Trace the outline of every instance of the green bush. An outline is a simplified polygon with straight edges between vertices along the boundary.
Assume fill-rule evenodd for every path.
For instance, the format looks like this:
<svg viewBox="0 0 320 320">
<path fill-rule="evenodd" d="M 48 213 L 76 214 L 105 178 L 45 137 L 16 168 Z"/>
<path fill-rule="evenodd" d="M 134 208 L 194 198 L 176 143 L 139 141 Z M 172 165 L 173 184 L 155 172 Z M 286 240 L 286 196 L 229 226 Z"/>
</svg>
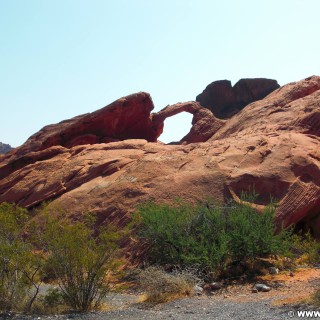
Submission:
<svg viewBox="0 0 320 320">
<path fill-rule="evenodd" d="M 65 213 L 60 210 L 49 210 L 42 208 L 38 213 L 37 218 L 31 220 L 27 210 L 11 204 L 3 203 L 0 207 L 0 310 L 29 311 L 36 310 L 40 311 L 49 307 L 53 310 L 60 309 L 55 305 L 61 303 L 63 297 L 63 303 L 75 310 L 84 311 L 99 307 L 101 301 L 110 290 L 110 274 L 116 271 L 122 261 L 118 257 L 119 250 L 117 242 L 122 233 L 112 227 L 106 228 L 94 228 L 95 220 L 89 214 L 83 222 L 72 222 L 65 217 Z M 42 279 L 49 279 L 53 278 L 59 285 L 59 289 L 48 293 L 46 297 L 37 299 Z"/>
<path fill-rule="evenodd" d="M 320 242 L 311 236 L 310 232 L 303 234 L 299 233 L 293 235 L 292 240 L 290 244 L 290 250 L 292 254 L 293 258 L 295 258 L 298 264 L 317 265 L 317 267 L 320 263 Z"/>
<path fill-rule="evenodd" d="M 262 257 L 271 254 L 288 254 L 292 235 L 291 229 L 287 230 L 282 230 L 276 234 L 275 231 L 274 219 L 275 213 L 275 206 L 271 203 L 262 213 L 258 213 L 255 209 L 249 206 L 238 204 L 233 206 L 232 210 L 229 210 L 227 214 L 227 230 L 229 237 L 229 244 L 228 246 L 230 254 L 233 260 L 240 261 L 253 259 L 257 257 Z"/>
<path fill-rule="evenodd" d="M 196 266 L 200 269 L 210 273 L 225 267 L 230 262 L 252 259 L 270 254 L 282 254 L 288 251 L 290 241 L 291 231 L 282 230 L 276 235 L 273 221 L 275 210 L 274 206 L 269 205 L 263 213 L 259 213 L 250 206 L 245 204 L 231 203 L 224 207 L 214 206 L 208 202 L 195 205 L 179 202 L 172 206 L 149 202 L 140 206 L 133 219 L 138 231 L 138 236 L 147 241 L 150 246 L 151 263 L 168 264 L 184 266 Z"/>
<path fill-rule="evenodd" d="M 56 308 L 64 303 L 63 296 L 61 293 L 61 290 L 58 288 L 50 288 L 46 294 L 43 299 L 44 305 L 49 308 Z"/>
<path fill-rule="evenodd" d="M 65 303 L 75 310 L 85 312 L 89 310 L 98 308 L 102 300 L 110 290 L 110 283 L 109 274 L 117 270 L 120 260 L 117 260 L 119 250 L 117 243 L 120 234 L 113 228 L 98 230 L 95 234 L 92 225 L 87 225 L 81 222 L 70 222 L 60 215 L 56 216 L 49 212 L 42 215 L 43 230 L 38 235 L 41 246 L 47 254 L 46 270 L 51 270 L 60 287 L 61 293 Z"/>
<path fill-rule="evenodd" d="M 41 265 L 41 261 L 39 256 L 35 255 L 31 244 L 24 236 L 24 230 L 29 218 L 26 210 L 7 203 L 0 204 L 0 310 L 8 311 L 11 310 L 30 310 L 31 306 L 37 295 L 39 290 L 39 285 L 36 278 Z"/>
<path fill-rule="evenodd" d="M 320 307 L 320 289 L 319 289 L 312 295 L 311 299 L 311 303 L 316 306 L 319 307 Z"/>
<path fill-rule="evenodd" d="M 186 204 L 180 203 L 174 207 L 165 204 L 163 205 L 158 205 L 152 202 L 148 202 L 141 206 L 138 213 L 133 216 L 133 223 L 134 227 L 138 227 L 140 231 L 139 235 L 143 238 L 150 240 L 154 262 L 169 263 L 174 263 L 179 264 L 183 262 L 184 253 L 188 252 L 190 244 L 188 242 L 189 239 L 184 236 L 190 232 L 190 221 L 194 215 L 193 207 Z"/>
</svg>

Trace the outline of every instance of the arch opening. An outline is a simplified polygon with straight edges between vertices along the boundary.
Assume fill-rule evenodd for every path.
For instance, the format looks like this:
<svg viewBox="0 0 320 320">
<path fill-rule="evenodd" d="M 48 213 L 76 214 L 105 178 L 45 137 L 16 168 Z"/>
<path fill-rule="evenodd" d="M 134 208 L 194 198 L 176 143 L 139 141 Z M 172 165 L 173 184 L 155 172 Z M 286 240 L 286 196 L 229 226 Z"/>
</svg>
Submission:
<svg viewBox="0 0 320 320">
<path fill-rule="evenodd" d="M 182 138 L 188 134 L 192 126 L 192 122 L 193 114 L 186 112 L 182 112 L 180 113 L 175 115 L 171 117 L 169 117 L 164 120 L 164 124 L 163 133 L 159 136 L 158 140 L 164 143 L 168 144 L 173 143 L 171 144 L 179 143 Z"/>
</svg>

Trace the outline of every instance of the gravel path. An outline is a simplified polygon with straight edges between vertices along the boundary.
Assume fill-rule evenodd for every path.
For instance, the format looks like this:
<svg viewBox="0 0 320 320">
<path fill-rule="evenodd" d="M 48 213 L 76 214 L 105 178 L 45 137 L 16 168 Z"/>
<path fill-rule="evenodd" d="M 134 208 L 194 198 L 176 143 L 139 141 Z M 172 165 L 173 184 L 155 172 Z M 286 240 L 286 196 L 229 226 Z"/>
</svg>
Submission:
<svg viewBox="0 0 320 320">
<path fill-rule="evenodd" d="M 296 275 L 281 274 L 274 276 L 267 276 L 261 279 L 270 285 L 273 289 L 268 292 L 252 293 L 252 285 L 234 285 L 215 293 L 211 296 L 204 295 L 181 299 L 172 302 L 151 307 L 141 302 L 141 295 L 129 294 L 120 294 L 108 296 L 106 300 L 110 307 L 110 311 L 93 312 L 85 314 L 73 314 L 42 316 L 33 316 L 13 314 L 4 316 L 0 315 L 0 319 L 28 320 L 32 319 L 41 320 L 55 319 L 60 320 L 74 319 L 85 320 L 107 320 L 112 319 L 116 320 L 120 319 L 127 320 L 162 320 L 166 319 L 187 320 L 217 319 L 222 320 L 274 320 L 297 319 L 303 318 L 298 316 L 298 310 L 312 310 L 317 311 L 317 309 L 303 305 L 296 309 L 292 306 L 300 303 L 320 286 L 320 269 L 307 269 L 298 271 Z M 320 319 L 320 314 L 316 317 L 305 316 L 304 318 L 314 319 Z M 51 286 L 44 286 L 41 293 L 43 293 Z"/>
<path fill-rule="evenodd" d="M 76 319 L 109 319 L 138 320 L 143 319 L 150 320 L 171 319 L 184 320 L 215 319 L 228 320 L 232 319 L 243 320 L 255 319 L 256 320 L 297 319 L 299 318 L 289 318 L 287 309 L 272 307 L 267 301 L 258 302 L 235 303 L 235 302 L 218 299 L 203 298 L 199 299 L 194 298 L 192 299 L 185 299 L 173 302 L 154 309 L 147 310 L 145 309 L 131 308 L 127 310 L 110 312 L 103 314 L 92 314 L 88 317 L 79 317 Z"/>
<path fill-rule="evenodd" d="M 272 306 L 272 299 L 263 299 L 259 301 L 255 301 L 239 302 L 230 300 L 214 296 L 216 297 L 198 297 L 181 299 L 173 302 L 150 308 L 146 308 L 144 304 L 131 304 L 129 307 L 123 306 L 123 310 L 99 312 L 94 312 L 87 314 L 76 314 L 45 316 L 27 316 L 15 315 L 4 317 L 0 317 L 0 319 L 21 319 L 26 320 L 33 319 L 44 320 L 53 319 L 64 320 L 68 319 L 95 320 L 113 319 L 134 320 L 158 320 L 167 319 L 188 320 L 211 319 L 228 320 L 232 319 L 239 320 L 247 320 L 251 319 L 258 320 L 272 320 L 295 319 L 300 319 L 295 311 L 296 316 L 292 317 L 288 315 L 290 308 L 286 307 L 278 307 Z"/>
</svg>

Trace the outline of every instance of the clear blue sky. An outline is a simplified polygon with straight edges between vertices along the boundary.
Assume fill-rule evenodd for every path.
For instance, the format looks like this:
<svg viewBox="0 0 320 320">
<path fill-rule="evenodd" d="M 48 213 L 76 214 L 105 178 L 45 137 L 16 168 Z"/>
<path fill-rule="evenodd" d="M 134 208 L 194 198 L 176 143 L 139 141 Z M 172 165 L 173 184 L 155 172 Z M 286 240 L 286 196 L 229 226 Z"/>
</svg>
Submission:
<svg viewBox="0 0 320 320">
<path fill-rule="evenodd" d="M 1 112 L 0 141 L 16 146 L 20 145 L 32 134 L 45 125 L 98 109 L 125 95 L 144 90 L 151 94 L 157 110 L 177 102 L 193 100 L 210 82 L 220 79 L 229 79 L 234 83 L 243 77 L 266 77 L 276 79 L 281 85 L 320 73 L 320 0 L 145 0 L 0 0 L 0 100 Z M 191 118 L 178 116 L 166 121 L 164 135 L 159 139 L 167 142 L 178 139 L 189 131 Z"/>
</svg>

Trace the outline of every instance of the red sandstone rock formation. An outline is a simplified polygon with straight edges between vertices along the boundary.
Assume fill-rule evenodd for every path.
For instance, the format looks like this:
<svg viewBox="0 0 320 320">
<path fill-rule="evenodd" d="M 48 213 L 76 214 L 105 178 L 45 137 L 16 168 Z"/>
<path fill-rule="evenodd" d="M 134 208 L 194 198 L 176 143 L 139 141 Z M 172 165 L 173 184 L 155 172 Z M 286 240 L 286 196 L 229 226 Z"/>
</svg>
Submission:
<svg viewBox="0 0 320 320">
<path fill-rule="evenodd" d="M 59 205 L 69 210 L 72 216 L 85 214 L 89 211 L 97 213 L 100 224 L 113 219 L 125 224 L 137 204 L 147 199 L 170 202 L 176 197 L 191 200 L 202 199 L 205 195 L 221 201 L 231 196 L 237 199 L 242 192 L 254 188 L 259 195 L 254 205 L 262 207 L 269 202 L 271 196 L 278 200 L 277 221 L 286 225 L 293 223 L 307 223 L 318 233 L 320 228 L 320 77 L 313 76 L 304 80 L 283 86 L 262 100 L 252 103 L 226 122 L 216 119 L 211 113 L 194 102 L 183 103 L 170 106 L 155 114 L 149 115 L 153 107 L 149 94 L 141 93 L 123 98 L 96 112 L 46 127 L 29 139 L 23 146 L 0 158 L 0 202 L 9 201 L 31 208 L 46 200 L 52 200 L 50 206 Z M 162 131 L 164 119 L 182 111 L 193 113 L 193 126 L 189 134 L 182 139 L 187 144 L 179 145 L 165 145 L 155 142 Z"/>
<path fill-rule="evenodd" d="M 213 82 L 207 86 L 203 92 L 196 97 L 196 99 L 202 106 L 207 108 L 212 111 L 215 116 L 219 118 L 226 119 L 231 117 L 237 113 L 250 103 L 262 99 L 279 87 L 279 85 L 276 80 L 260 78 L 255 78 L 253 79 L 240 79 L 232 88 L 231 82 L 227 80 L 222 80 Z"/>
<path fill-rule="evenodd" d="M 225 121 L 215 118 L 211 111 L 204 108 L 197 102 L 188 102 L 184 103 L 177 103 L 177 104 L 168 106 L 159 112 L 152 115 L 152 119 L 153 127 L 159 128 L 158 135 L 159 137 L 162 132 L 164 121 L 166 118 L 170 117 L 182 112 L 187 112 L 193 114 L 192 127 L 190 131 L 186 136 L 181 139 L 181 142 L 189 143 L 198 142 L 205 142 L 224 125 Z"/>
<path fill-rule="evenodd" d="M 130 95 L 117 100 L 109 105 L 92 113 L 81 115 L 61 122 L 57 124 L 49 125 L 45 127 L 33 135 L 20 147 L 15 149 L 13 153 L 9 154 L 6 158 L 12 155 L 11 159 L 17 159 L 30 153 L 48 149 L 53 146 L 62 146 L 68 148 L 79 145 L 103 143 L 128 139 L 146 139 L 149 141 L 156 141 L 157 137 L 157 130 L 152 128 L 152 123 L 150 117 L 150 113 L 154 107 L 150 94 L 141 92 L 139 93 Z"/>
<path fill-rule="evenodd" d="M 22 146 L 17 148 L 12 152 L 1 158 L 3 163 L 14 163 L 10 170 L 5 172 L 12 172 L 18 168 L 33 162 L 33 154 L 30 158 L 31 153 L 47 150 L 51 147 L 58 146 L 69 148 L 76 146 L 115 142 L 128 139 L 144 139 L 150 142 L 157 142 L 157 138 L 163 133 L 164 122 L 166 118 L 182 112 L 188 112 L 193 114 L 193 126 L 187 136 L 183 138 L 181 142 L 203 142 L 207 140 L 224 124 L 223 120 L 216 119 L 210 111 L 202 107 L 198 103 L 194 102 L 179 103 L 165 108 L 159 112 L 150 114 L 154 107 L 151 97 L 148 93 L 140 92 L 119 99 L 107 106 L 92 113 L 81 115 L 61 122 L 57 124 L 49 125 L 45 127 L 30 137 Z M 41 153 L 40 158 L 46 157 L 47 151 Z M 0 166 L 0 179 L 3 175 Z M 38 161 L 38 153 L 35 161 Z"/>
</svg>

